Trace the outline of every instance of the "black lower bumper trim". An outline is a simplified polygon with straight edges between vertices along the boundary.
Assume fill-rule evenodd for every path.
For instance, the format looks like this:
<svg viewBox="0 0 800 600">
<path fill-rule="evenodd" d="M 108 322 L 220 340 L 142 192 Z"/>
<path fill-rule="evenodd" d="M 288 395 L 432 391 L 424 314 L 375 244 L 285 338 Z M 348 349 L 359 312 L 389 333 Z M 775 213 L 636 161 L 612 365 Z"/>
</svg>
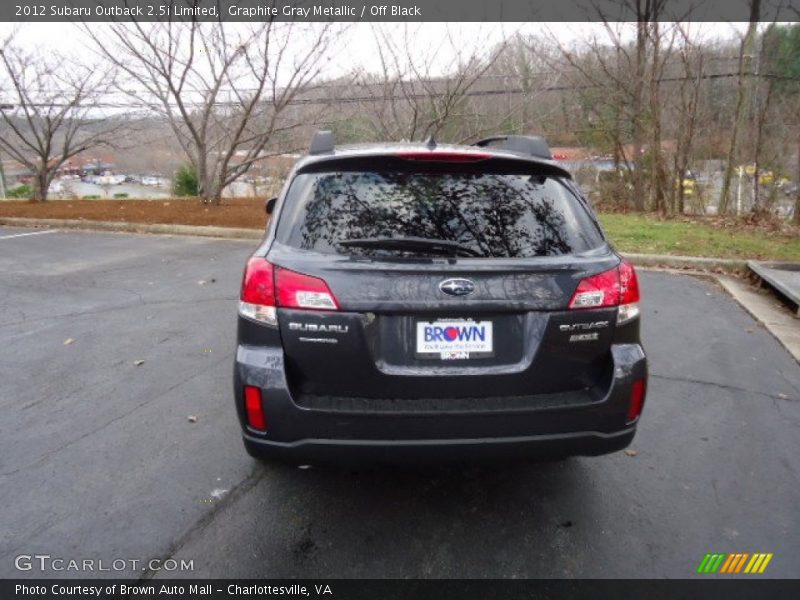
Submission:
<svg viewBox="0 0 800 600">
<path fill-rule="evenodd" d="M 258 458 L 296 463 L 350 463 L 439 462 L 473 460 L 495 460 L 517 458 L 553 458 L 580 455 L 589 456 L 606 454 L 626 448 L 634 438 L 636 426 L 612 433 L 585 432 L 500 438 L 425 440 L 386 440 L 308 439 L 288 443 L 271 441 L 244 435 L 244 443 L 248 453 Z"/>
</svg>

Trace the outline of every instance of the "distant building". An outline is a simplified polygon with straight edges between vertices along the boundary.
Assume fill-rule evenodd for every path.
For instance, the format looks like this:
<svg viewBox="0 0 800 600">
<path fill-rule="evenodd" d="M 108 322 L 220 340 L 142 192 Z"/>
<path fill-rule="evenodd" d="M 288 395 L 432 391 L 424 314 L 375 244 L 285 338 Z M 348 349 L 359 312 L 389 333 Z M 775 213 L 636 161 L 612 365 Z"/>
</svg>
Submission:
<svg viewBox="0 0 800 600">
<path fill-rule="evenodd" d="M 90 158 L 83 161 L 78 161 L 74 164 L 70 164 L 69 169 L 77 171 L 74 173 L 82 176 L 91 175 L 101 175 L 107 172 L 113 172 L 115 165 L 109 158 Z"/>
</svg>

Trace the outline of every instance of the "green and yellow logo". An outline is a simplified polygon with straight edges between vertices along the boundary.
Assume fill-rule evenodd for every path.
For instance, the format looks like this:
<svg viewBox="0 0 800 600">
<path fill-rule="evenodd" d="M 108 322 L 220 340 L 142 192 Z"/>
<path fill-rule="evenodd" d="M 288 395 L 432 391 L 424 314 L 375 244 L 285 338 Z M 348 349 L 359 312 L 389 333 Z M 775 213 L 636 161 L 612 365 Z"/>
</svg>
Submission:
<svg viewBox="0 0 800 600">
<path fill-rule="evenodd" d="M 759 574 L 764 573 L 767 566 L 773 557 L 773 553 L 733 553 L 729 554 L 719 553 L 708 553 L 704 557 L 698 567 L 696 572 L 702 574 Z"/>
</svg>

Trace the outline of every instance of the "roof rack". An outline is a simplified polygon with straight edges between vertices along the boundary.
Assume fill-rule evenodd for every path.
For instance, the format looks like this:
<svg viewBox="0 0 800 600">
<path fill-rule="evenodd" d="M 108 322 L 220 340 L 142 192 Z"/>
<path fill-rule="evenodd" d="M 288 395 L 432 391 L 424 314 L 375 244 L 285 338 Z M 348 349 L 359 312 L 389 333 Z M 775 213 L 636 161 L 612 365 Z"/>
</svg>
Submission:
<svg viewBox="0 0 800 600">
<path fill-rule="evenodd" d="M 319 130 L 313 135 L 309 150 L 309 154 L 313 155 L 331 153 L 335 150 L 335 140 L 333 132 L 329 130 Z"/>
<path fill-rule="evenodd" d="M 538 136 L 504 135 L 502 136 L 495 136 L 482 139 L 472 144 L 473 146 L 482 147 L 495 147 L 514 152 L 546 159 L 553 160 L 549 146 L 543 137 Z"/>
</svg>

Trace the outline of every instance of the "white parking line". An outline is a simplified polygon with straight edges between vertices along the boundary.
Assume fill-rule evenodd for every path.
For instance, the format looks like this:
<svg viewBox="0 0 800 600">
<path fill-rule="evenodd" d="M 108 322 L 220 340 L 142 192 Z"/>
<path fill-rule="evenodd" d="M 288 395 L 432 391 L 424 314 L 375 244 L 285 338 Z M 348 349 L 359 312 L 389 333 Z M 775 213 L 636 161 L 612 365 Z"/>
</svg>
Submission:
<svg viewBox="0 0 800 600">
<path fill-rule="evenodd" d="M 29 236 L 45 234 L 58 232 L 59 230 L 54 229 L 52 230 L 48 230 L 31 232 L 1 236 L 0 235 L 0 240 L 10 239 L 15 238 Z"/>
</svg>

